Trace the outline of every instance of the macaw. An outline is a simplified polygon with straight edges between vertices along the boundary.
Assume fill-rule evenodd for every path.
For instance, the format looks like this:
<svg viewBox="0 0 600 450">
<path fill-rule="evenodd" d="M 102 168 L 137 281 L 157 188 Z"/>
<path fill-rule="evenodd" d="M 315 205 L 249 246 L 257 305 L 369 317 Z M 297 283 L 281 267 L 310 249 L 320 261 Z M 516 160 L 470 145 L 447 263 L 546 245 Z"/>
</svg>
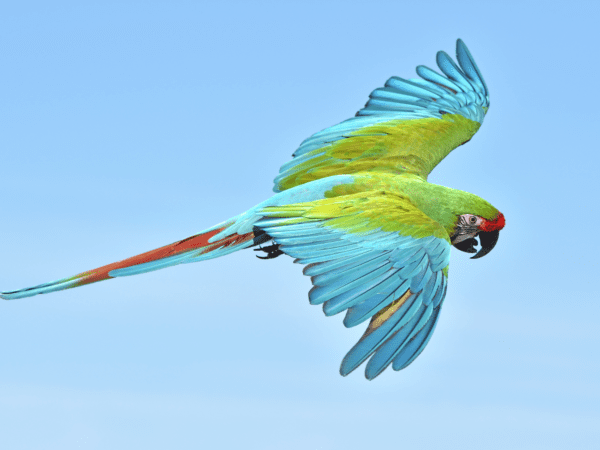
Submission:
<svg viewBox="0 0 600 450">
<path fill-rule="evenodd" d="M 404 369 L 422 352 L 432 335 L 446 294 L 451 246 L 480 258 L 493 249 L 505 224 L 505 216 L 487 201 L 473 194 L 427 182 L 428 173 L 454 149 L 470 140 L 480 127 L 489 107 L 488 88 L 466 45 L 459 38 L 456 49 L 458 65 L 443 51 L 437 53 L 437 62 L 442 74 L 423 66 L 415 68 L 421 79 L 390 78 L 383 87 L 374 90 L 365 106 L 354 117 L 316 133 L 301 143 L 290 162 L 283 165 L 274 181 L 275 195 L 245 212 L 184 240 L 114 263 L 46 284 L 0 294 L 1 298 L 10 300 L 72 288 L 112 278 L 144 273 L 180 264 L 206 260 L 251 247 L 264 251 L 267 259 L 286 254 L 305 266 L 303 272 L 313 281 L 308 300 L 314 305 L 322 304 L 325 315 L 330 316 L 346 311 L 344 325 L 351 328 L 370 319 L 363 336 L 342 360 L 340 374 L 347 375 L 368 359 L 365 371 L 366 378 L 372 380 L 391 364 L 395 371 Z M 477 237 L 481 246 L 477 253 Z"/>
</svg>

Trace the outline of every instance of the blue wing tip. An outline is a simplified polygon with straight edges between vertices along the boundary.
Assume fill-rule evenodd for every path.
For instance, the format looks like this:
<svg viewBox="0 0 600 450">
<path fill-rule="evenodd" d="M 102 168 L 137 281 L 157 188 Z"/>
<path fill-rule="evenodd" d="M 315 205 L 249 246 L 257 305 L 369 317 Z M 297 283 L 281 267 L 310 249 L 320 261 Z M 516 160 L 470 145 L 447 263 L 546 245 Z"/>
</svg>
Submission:
<svg viewBox="0 0 600 450">
<path fill-rule="evenodd" d="M 439 64 L 440 57 L 441 58 L 453 59 L 448 55 L 448 53 L 442 50 L 441 50 L 436 53 L 436 60 Z"/>
<path fill-rule="evenodd" d="M 365 370 L 365 378 L 370 381 L 371 381 L 381 374 L 387 367 L 390 364 L 386 365 L 387 366 L 376 368 L 370 368 L 368 364 Z"/>
</svg>

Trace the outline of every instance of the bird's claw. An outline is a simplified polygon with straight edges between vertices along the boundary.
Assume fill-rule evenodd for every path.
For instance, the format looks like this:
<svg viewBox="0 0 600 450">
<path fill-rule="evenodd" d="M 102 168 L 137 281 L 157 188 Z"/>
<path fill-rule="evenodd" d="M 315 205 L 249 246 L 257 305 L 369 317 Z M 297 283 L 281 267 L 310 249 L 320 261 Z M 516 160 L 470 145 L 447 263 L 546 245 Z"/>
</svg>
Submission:
<svg viewBox="0 0 600 450">
<path fill-rule="evenodd" d="M 256 255 L 258 259 L 272 259 L 284 254 L 279 248 L 279 244 L 273 244 L 266 247 L 259 247 L 258 249 L 254 249 L 254 251 L 262 251 L 266 253 L 268 254 L 266 256 L 262 256 Z"/>
</svg>

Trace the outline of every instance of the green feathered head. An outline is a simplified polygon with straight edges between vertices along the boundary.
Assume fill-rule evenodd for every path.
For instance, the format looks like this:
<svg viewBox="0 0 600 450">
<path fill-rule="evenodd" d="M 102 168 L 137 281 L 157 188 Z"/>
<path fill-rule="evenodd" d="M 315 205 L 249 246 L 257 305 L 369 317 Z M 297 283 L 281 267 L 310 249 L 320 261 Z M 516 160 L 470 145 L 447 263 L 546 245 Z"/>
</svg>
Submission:
<svg viewBox="0 0 600 450">
<path fill-rule="evenodd" d="M 461 194 L 462 203 L 456 205 L 454 212 L 456 218 L 453 229 L 450 235 L 452 244 L 455 248 L 468 253 L 476 253 L 471 259 L 479 258 L 489 253 L 494 247 L 498 240 L 500 231 L 505 225 L 505 220 L 504 215 L 484 199 L 469 193 L 459 191 Z M 479 237 L 481 248 L 478 253 L 475 247 L 477 243 L 476 237 Z"/>
<path fill-rule="evenodd" d="M 466 192 L 441 186 L 427 185 L 429 191 L 427 197 L 415 198 L 424 212 L 444 226 L 450 237 L 452 245 L 462 251 L 470 253 L 478 253 L 472 258 L 479 258 L 486 255 L 494 248 L 499 236 L 499 232 L 505 225 L 505 216 L 487 201 L 473 194 Z M 479 252 L 475 248 L 477 241 L 478 236 L 482 247 Z"/>
</svg>

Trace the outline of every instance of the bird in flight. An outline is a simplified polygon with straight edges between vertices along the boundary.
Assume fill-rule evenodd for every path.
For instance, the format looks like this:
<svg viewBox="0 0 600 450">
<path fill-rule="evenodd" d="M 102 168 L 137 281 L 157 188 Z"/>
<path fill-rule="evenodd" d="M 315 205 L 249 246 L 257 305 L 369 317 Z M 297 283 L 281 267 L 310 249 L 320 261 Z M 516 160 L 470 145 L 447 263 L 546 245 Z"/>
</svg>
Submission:
<svg viewBox="0 0 600 450">
<path fill-rule="evenodd" d="M 342 360 L 340 372 L 344 377 L 368 359 L 364 375 L 371 381 L 391 364 L 394 370 L 404 369 L 422 352 L 432 335 L 446 294 L 451 246 L 480 258 L 493 250 L 505 221 L 503 214 L 485 200 L 473 194 L 427 182 L 427 177 L 436 165 L 454 149 L 470 140 L 480 127 L 489 107 L 488 88 L 466 45 L 459 38 L 456 48 L 457 64 L 443 51 L 437 52 L 437 63 L 442 73 L 420 65 L 416 70 L 421 79 L 390 78 L 383 87 L 374 90 L 364 108 L 351 118 L 314 134 L 302 143 L 274 180 L 275 195 L 245 212 L 189 238 L 124 260 L 53 282 L 0 294 L 3 299 L 12 300 L 76 287 L 112 278 L 140 274 L 180 264 L 207 260 L 252 247 L 266 255 L 261 258 L 270 259 L 285 254 L 304 266 L 304 274 L 311 277 L 310 304 L 322 304 L 325 315 L 331 316 L 345 311 L 344 326 L 351 327 L 370 321 L 363 336 Z"/>
</svg>

